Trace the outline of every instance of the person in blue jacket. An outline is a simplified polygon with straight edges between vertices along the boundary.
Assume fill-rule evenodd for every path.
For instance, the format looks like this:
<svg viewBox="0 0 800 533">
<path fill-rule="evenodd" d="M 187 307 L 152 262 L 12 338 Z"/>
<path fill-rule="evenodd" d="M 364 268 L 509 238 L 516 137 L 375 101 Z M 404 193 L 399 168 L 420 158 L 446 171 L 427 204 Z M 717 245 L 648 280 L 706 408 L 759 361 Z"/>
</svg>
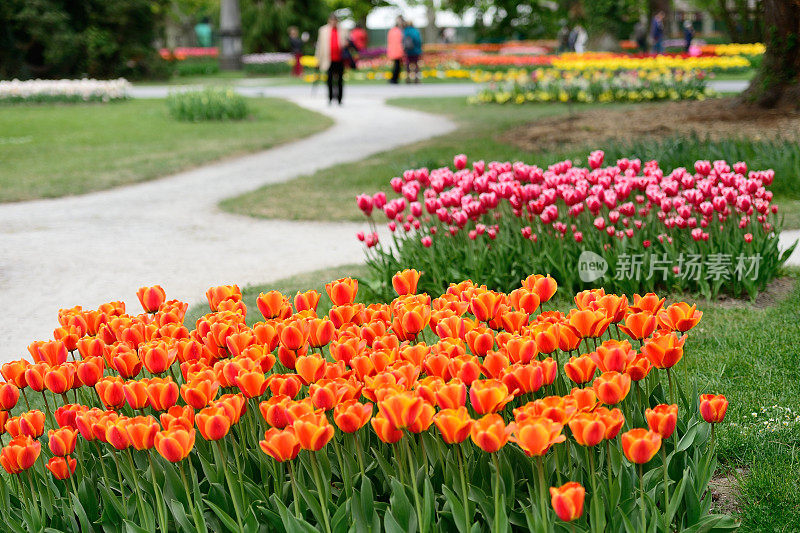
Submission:
<svg viewBox="0 0 800 533">
<path fill-rule="evenodd" d="M 422 53 L 422 41 L 420 33 L 413 25 L 409 19 L 403 31 L 403 47 L 406 58 L 406 83 L 420 83 L 420 74 L 418 62 Z"/>
</svg>

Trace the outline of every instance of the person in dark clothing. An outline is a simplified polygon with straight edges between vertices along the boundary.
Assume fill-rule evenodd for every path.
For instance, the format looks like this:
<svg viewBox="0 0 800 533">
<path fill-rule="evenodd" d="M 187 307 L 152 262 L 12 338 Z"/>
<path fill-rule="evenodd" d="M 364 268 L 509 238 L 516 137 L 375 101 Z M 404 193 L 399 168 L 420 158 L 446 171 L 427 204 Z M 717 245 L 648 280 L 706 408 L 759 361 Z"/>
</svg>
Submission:
<svg viewBox="0 0 800 533">
<path fill-rule="evenodd" d="M 653 41 L 653 52 L 656 54 L 660 54 L 664 53 L 665 22 L 664 24 L 665 14 L 663 11 L 659 11 L 653 18 L 651 26 L 651 37 Z"/>
<path fill-rule="evenodd" d="M 303 41 L 302 41 L 297 27 L 293 26 L 289 28 L 289 39 L 291 52 L 294 56 L 295 61 L 292 70 L 292 74 L 297 77 L 301 76 L 303 72 L 303 68 L 300 61 L 303 54 Z"/>
<path fill-rule="evenodd" d="M 407 21 L 403 33 L 403 47 L 406 59 L 406 83 L 420 83 L 421 75 L 420 77 L 419 61 L 422 51 L 422 42 L 419 30 L 414 27 L 412 21 Z"/>
<path fill-rule="evenodd" d="M 690 20 L 684 20 L 684 30 L 685 50 L 688 54 L 694 35 L 694 29 Z"/>
</svg>

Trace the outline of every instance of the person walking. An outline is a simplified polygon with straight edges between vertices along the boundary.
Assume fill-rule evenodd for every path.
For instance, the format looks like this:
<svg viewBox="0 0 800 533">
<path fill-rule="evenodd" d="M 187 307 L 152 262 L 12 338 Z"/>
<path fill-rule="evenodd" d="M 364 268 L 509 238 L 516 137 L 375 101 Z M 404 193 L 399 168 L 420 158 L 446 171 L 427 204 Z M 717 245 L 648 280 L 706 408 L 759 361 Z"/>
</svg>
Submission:
<svg viewBox="0 0 800 533">
<path fill-rule="evenodd" d="M 319 70 L 327 73 L 328 98 L 330 106 L 335 98 L 341 106 L 343 95 L 344 53 L 347 44 L 346 31 L 338 26 L 338 18 L 332 13 L 329 17 L 328 22 L 319 29 L 315 53 Z"/>
<path fill-rule="evenodd" d="M 368 43 L 368 34 L 365 28 L 360 24 L 356 24 L 356 26 L 351 30 L 350 35 L 350 39 L 358 52 L 362 52 L 367 49 Z"/>
<path fill-rule="evenodd" d="M 387 58 L 393 62 L 392 71 L 392 75 L 389 81 L 390 84 L 398 84 L 402 61 L 404 56 L 403 45 L 403 33 L 404 21 L 402 17 L 398 15 L 395 26 L 389 29 L 387 36 Z"/>
<path fill-rule="evenodd" d="M 296 77 L 300 77 L 304 71 L 301 63 L 301 59 L 303 54 L 303 42 L 300 36 L 298 28 L 293 26 L 288 29 L 290 48 L 294 58 L 294 64 L 292 68 L 292 75 Z"/>
<path fill-rule="evenodd" d="M 654 15 L 651 26 L 651 35 L 653 42 L 653 52 L 656 54 L 662 54 L 664 51 L 664 34 L 665 30 L 664 23 L 665 14 L 663 11 L 659 11 Z"/>
<path fill-rule="evenodd" d="M 689 53 L 692 43 L 694 36 L 694 29 L 691 21 L 687 19 L 684 22 L 683 27 L 685 46 L 685 52 Z"/>
<path fill-rule="evenodd" d="M 420 83 L 419 59 L 422 53 L 422 41 L 420 32 L 414 27 L 412 22 L 408 21 L 403 31 L 403 48 L 406 58 L 406 83 Z"/>
<path fill-rule="evenodd" d="M 633 31 L 633 39 L 637 46 L 639 52 L 643 54 L 647 52 L 647 18 L 640 18 L 634 26 Z"/>
</svg>

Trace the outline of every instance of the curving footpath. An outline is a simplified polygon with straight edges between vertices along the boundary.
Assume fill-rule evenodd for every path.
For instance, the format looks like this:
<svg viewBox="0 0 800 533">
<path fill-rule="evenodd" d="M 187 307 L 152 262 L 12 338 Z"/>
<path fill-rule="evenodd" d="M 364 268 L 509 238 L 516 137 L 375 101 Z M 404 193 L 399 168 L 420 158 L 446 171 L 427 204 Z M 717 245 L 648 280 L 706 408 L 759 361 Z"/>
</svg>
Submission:
<svg viewBox="0 0 800 533">
<path fill-rule="evenodd" d="M 289 180 L 338 163 L 360 160 L 372 154 L 446 133 L 456 128 L 452 122 L 439 116 L 388 106 L 382 98 L 352 97 L 343 108 L 330 107 L 306 94 L 291 99 L 298 104 L 333 117 L 335 125 L 321 133 L 256 154 L 199 168 L 155 181 L 74 197 L 0 205 L 0 301 L 5 315 L 0 340 L 0 363 L 29 356 L 26 347 L 33 340 L 51 338 L 58 309 L 75 305 L 93 308 L 109 300 L 124 299 L 133 312 L 140 307 L 134 294 L 139 286 L 160 283 L 169 297 L 193 303 L 201 300 L 207 287 L 226 283 L 251 284 L 269 282 L 300 272 L 360 261 L 363 257 L 362 246 L 353 236 L 364 224 L 300 222 L 251 219 L 221 212 L 216 205 L 221 200 L 271 183 Z"/>
</svg>

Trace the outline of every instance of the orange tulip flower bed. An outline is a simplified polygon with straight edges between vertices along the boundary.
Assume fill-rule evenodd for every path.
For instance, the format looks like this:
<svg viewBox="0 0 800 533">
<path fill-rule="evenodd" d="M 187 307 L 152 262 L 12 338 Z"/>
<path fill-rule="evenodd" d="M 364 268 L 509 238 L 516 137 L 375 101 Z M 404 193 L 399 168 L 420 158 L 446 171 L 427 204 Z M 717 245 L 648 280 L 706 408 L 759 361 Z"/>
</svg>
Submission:
<svg viewBox="0 0 800 533">
<path fill-rule="evenodd" d="M 653 293 L 628 297 L 589 289 L 574 296 L 575 308 L 564 314 L 552 308 L 557 282 L 549 276 L 530 276 L 507 295 L 467 281 L 452 285 L 438 298 L 416 292 L 421 274 L 409 269 L 392 276 L 397 297 L 387 304 L 356 304 L 358 281 L 346 277 L 325 286 L 333 306 L 327 315 L 316 314 L 321 295 L 314 290 L 288 297 L 275 291 L 260 295 L 256 303 L 263 320 L 247 327 L 247 311 L 237 285 L 213 287 L 206 292 L 211 311 L 189 329 L 183 325 L 187 304 L 167 298 L 160 286 L 141 288 L 138 294 L 144 313 L 130 315 L 122 302 L 110 302 L 93 311 L 77 307 L 59 310 L 54 339 L 30 344 L 30 358 L 3 364 L 0 397 L 2 439 L 0 489 L 2 521 L 12 531 L 364 531 L 622 531 L 729 530 L 737 524 L 729 517 L 712 513 L 708 483 L 716 468 L 714 427 L 726 417 L 725 397 L 698 393 L 696 382 L 679 371 L 690 331 L 703 314 L 685 302 L 669 305 Z"/>
<path fill-rule="evenodd" d="M 598 286 L 624 293 L 660 290 L 700 292 L 709 299 L 722 292 L 754 297 L 778 272 L 794 248 L 779 249 L 780 221 L 770 188 L 774 179 L 773 170 L 753 171 L 744 162 L 696 161 L 693 168 L 661 169 L 658 162 L 624 158 L 604 164 L 605 154 L 599 150 L 589 153 L 586 168 L 564 159 L 545 168 L 520 162 L 469 162 L 464 154 L 455 155 L 453 167 L 411 169 L 390 180 L 391 191 L 359 195 L 355 201 L 370 222 L 370 232 L 356 235 L 365 245 L 367 264 L 373 273 L 375 290 L 389 296 L 391 276 L 400 269 L 415 268 L 429 273 L 420 288 L 433 294 L 444 291 L 449 279 L 475 279 L 495 290 L 512 291 L 521 277 L 530 272 L 551 272 L 569 292 Z M 389 237 L 379 237 L 376 225 L 385 219 Z"/>
</svg>

